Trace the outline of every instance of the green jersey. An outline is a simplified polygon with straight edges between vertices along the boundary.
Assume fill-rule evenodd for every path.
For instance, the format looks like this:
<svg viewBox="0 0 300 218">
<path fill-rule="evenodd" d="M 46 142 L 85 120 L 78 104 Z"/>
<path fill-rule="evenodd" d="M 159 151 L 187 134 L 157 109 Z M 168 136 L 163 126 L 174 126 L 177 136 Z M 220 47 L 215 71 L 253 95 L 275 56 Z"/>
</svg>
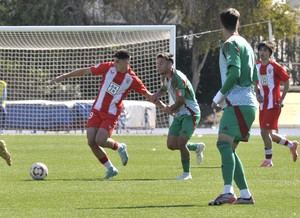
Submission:
<svg viewBox="0 0 300 218">
<path fill-rule="evenodd" d="M 255 63 L 255 56 L 252 48 L 248 42 L 242 37 L 238 35 L 233 35 L 228 39 L 227 39 L 223 45 L 220 50 L 219 62 L 222 82 L 222 86 L 221 91 L 226 97 L 227 101 L 232 105 L 244 105 L 255 106 L 257 105 L 256 100 L 254 89 L 254 84 L 257 80 L 257 71 Z M 235 67 L 235 75 L 230 75 L 228 69 L 231 67 Z M 236 79 L 236 82 L 232 83 L 228 80 L 229 76 Z"/>
<path fill-rule="evenodd" d="M 165 91 L 169 91 L 168 92 L 174 101 L 176 101 L 176 97 L 178 96 L 182 96 L 183 97 L 185 101 L 184 105 L 181 106 L 178 111 L 177 111 L 175 116 L 188 115 L 193 115 L 200 116 L 200 109 L 195 96 L 195 92 L 194 91 L 191 83 L 187 78 L 182 72 L 178 70 L 174 70 L 171 79 L 164 78 L 163 85 L 162 89 Z"/>
</svg>

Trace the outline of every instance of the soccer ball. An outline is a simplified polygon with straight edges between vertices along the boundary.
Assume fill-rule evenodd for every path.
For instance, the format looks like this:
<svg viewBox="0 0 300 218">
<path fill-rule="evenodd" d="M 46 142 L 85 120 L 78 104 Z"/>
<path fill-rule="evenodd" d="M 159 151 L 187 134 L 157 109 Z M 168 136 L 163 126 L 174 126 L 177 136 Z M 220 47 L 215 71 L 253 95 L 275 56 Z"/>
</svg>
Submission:
<svg viewBox="0 0 300 218">
<path fill-rule="evenodd" d="M 38 163 L 33 163 L 30 169 L 30 176 L 35 180 L 43 180 L 48 174 L 48 170 L 47 166 L 43 163 L 37 162 Z"/>
</svg>

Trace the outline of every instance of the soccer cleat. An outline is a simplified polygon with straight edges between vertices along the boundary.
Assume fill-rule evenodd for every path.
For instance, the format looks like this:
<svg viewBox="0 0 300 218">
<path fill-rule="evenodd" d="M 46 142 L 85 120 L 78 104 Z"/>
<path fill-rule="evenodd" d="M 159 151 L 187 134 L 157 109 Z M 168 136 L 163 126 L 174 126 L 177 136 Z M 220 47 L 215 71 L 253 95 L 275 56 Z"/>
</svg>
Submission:
<svg viewBox="0 0 300 218">
<path fill-rule="evenodd" d="M 273 165 L 272 159 L 265 159 L 260 166 L 261 167 L 272 167 Z"/>
<path fill-rule="evenodd" d="M 298 155 L 298 151 L 297 150 L 299 143 L 298 141 L 293 141 L 293 143 L 292 141 L 293 145 L 290 149 L 290 151 L 292 155 L 293 160 L 294 162 L 297 161 Z"/>
<path fill-rule="evenodd" d="M 235 204 L 254 204 L 255 202 L 255 201 L 252 196 L 249 198 L 243 198 L 239 197 L 234 203 Z"/>
<path fill-rule="evenodd" d="M 122 164 L 125 166 L 127 164 L 128 160 L 128 155 L 127 148 L 126 144 L 122 143 L 121 142 L 120 147 L 118 150 L 119 155 L 121 159 Z"/>
<path fill-rule="evenodd" d="M 197 164 L 201 164 L 203 160 L 204 156 L 203 152 L 205 149 L 205 145 L 204 143 L 200 143 L 197 145 L 196 154 Z"/>
<path fill-rule="evenodd" d="M 113 167 L 110 167 L 107 171 L 105 176 L 104 179 L 109 179 L 117 175 L 118 175 L 118 171 L 117 168 Z"/>
<path fill-rule="evenodd" d="M 176 180 L 191 180 L 192 178 L 192 176 L 190 172 L 183 172 L 183 174 L 179 176 L 176 177 Z"/>
<path fill-rule="evenodd" d="M 6 161 L 9 166 L 11 166 L 12 160 L 11 161 L 11 156 L 6 147 L 5 141 L 4 140 L 0 140 L 0 156 Z"/>
<path fill-rule="evenodd" d="M 235 195 L 231 193 L 226 193 L 224 194 L 220 194 L 217 198 L 213 200 L 208 203 L 209 206 L 217 206 L 228 203 L 229 204 L 233 204 L 237 199 Z"/>
</svg>

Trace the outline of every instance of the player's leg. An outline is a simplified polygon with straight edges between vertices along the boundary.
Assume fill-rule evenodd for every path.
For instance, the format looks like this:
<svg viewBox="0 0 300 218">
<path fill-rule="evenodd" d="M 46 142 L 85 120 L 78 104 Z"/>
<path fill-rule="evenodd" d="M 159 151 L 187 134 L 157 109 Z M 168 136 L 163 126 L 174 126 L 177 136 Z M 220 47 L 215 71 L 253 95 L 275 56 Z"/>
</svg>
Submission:
<svg viewBox="0 0 300 218">
<path fill-rule="evenodd" d="M 183 169 L 183 173 L 182 175 L 177 177 L 177 179 L 185 180 L 190 179 L 191 179 L 190 173 L 190 171 L 189 151 L 185 144 L 183 145 L 181 144 L 188 141 L 179 136 L 181 128 L 181 126 L 182 118 L 176 117 L 175 117 L 169 129 L 169 131 L 167 141 L 167 145 L 168 149 L 173 150 L 178 150 L 180 151 L 182 167 Z"/>
<path fill-rule="evenodd" d="M 12 161 L 11 154 L 9 152 L 6 146 L 6 144 L 4 140 L 0 140 L 0 155 L 6 162 L 10 167 L 12 163 Z"/>
<path fill-rule="evenodd" d="M 181 175 L 177 177 L 177 180 L 187 180 L 192 179 L 192 176 L 190 170 L 190 152 L 186 145 L 189 139 L 189 137 L 185 136 L 178 136 L 177 139 L 177 144 L 180 149 L 180 153 L 182 166 L 183 171 L 182 175 Z"/>
<path fill-rule="evenodd" d="M 261 164 L 261 167 L 271 167 L 273 166 L 272 157 L 272 137 L 271 139 L 272 130 L 263 128 L 261 128 L 261 134 L 264 144 L 265 158 Z"/>
<path fill-rule="evenodd" d="M 236 184 L 240 191 L 240 196 L 235 202 L 235 204 L 254 204 L 254 202 L 255 202 L 249 189 L 248 186 L 246 179 L 242 162 L 238 156 L 236 152 L 236 148 L 237 148 L 239 142 L 234 142 L 234 151 L 235 163 L 234 180 Z"/>
<path fill-rule="evenodd" d="M 226 204 L 224 203 L 228 203 L 230 204 L 235 202 L 236 198 L 235 193 L 234 195 L 233 185 L 232 185 L 235 166 L 235 160 L 232 147 L 233 139 L 233 137 L 224 134 L 220 132 L 219 133 L 217 143 L 217 147 L 221 156 L 221 163 L 222 163 L 221 167 L 222 175 L 224 183 L 224 188 L 222 193 L 218 197 L 211 201 L 209 203 L 210 206 L 219 205 Z"/>
<path fill-rule="evenodd" d="M 240 129 L 240 134 L 238 134 L 233 144 L 234 155 L 235 161 L 234 180 L 236 184 L 240 191 L 240 196 L 235 202 L 235 204 L 254 204 L 254 200 L 248 186 L 244 171 L 243 165 L 236 151 L 238 144 L 240 140 L 244 141 L 248 141 L 248 139 L 250 135 L 249 130 L 253 123 L 255 118 L 255 108 L 251 107 L 239 107 L 242 119 L 238 117 Z M 246 129 L 247 130 L 242 130 L 242 126 L 243 121 Z"/>
<path fill-rule="evenodd" d="M 167 145 L 168 149 L 173 150 L 179 150 L 180 148 L 177 144 L 177 138 L 179 135 L 179 134 L 181 127 L 181 122 L 180 118 L 176 117 L 175 117 L 170 127 L 169 128 L 168 136 L 167 141 Z"/>
<path fill-rule="evenodd" d="M 289 148 L 292 156 L 293 161 L 297 161 L 298 156 L 298 152 L 297 150 L 299 143 L 298 141 L 292 141 L 281 135 L 277 133 L 272 132 L 271 136 L 272 140 L 272 141 L 285 146 Z"/>
<path fill-rule="evenodd" d="M 196 155 L 196 159 L 198 164 L 201 164 L 203 160 L 204 156 L 205 145 L 203 142 L 193 143 L 189 142 L 187 145 L 188 149 L 191 151 L 195 151 Z M 187 118 L 186 118 L 183 123 L 183 128 L 185 131 L 186 132 L 192 132 L 191 136 L 192 135 L 200 120 L 200 116 L 195 116 Z"/>
<path fill-rule="evenodd" d="M 224 109 L 224 112 L 220 122 L 219 133 L 217 142 L 217 146 L 221 156 L 222 166 L 222 174 L 224 182 L 224 188 L 223 193 L 209 203 L 209 205 L 220 205 L 226 203 L 234 203 L 236 199 L 232 186 L 233 180 L 235 173 L 236 173 L 241 175 L 245 173 L 241 172 L 242 168 L 236 168 L 236 161 L 237 159 L 234 153 L 234 148 L 235 146 L 234 141 L 247 140 L 249 136 L 249 130 L 255 118 L 255 108 L 248 106 L 243 106 L 239 107 L 228 107 Z M 238 158 L 238 164 L 241 164 L 241 162 Z M 244 175 L 243 178 L 246 182 Z"/>
<path fill-rule="evenodd" d="M 127 145 L 124 143 L 117 142 L 117 141 L 111 138 L 108 138 L 106 142 L 103 147 L 107 147 L 112 149 L 116 151 L 118 151 L 118 153 L 121 159 L 121 161 L 124 166 L 127 165 L 129 157 L 127 150 Z"/>
<path fill-rule="evenodd" d="M 127 147 L 125 143 L 120 143 L 111 138 L 111 137 L 113 130 L 117 123 L 117 120 L 115 119 L 106 119 L 101 122 L 101 126 L 102 130 L 100 128 L 99 130 L 96 137 L 96 142 L 102 147 L 106 147 L 115 150 L 117 150 L 119 155 L 121 159 L 121 161 L 124 166 L 127 164 L 128 160 L 128 156 Z"/>
<path fill-rule="evenodd" d="M 96 141 L 98 132 L 99 132 L 99 128 L 101 125 L 101 120 L 99 116 L 95 112 L 91 112 L 90 116 L 87 123 L 87 136 L 88 144 L 94 154 L 101 164 L 102 164 L 106 167 L 107 171 L 105 177 L 103 177 L 107 179 L 114 176 L 118 174 L 118 170 L 114 167 L 112 163 L 109 159 L 106 153 L 103 148 L 99 146 L 98 142 Z M 106 135 L 105 137 L 108 138 L 108 132 L 104 129 L 101 128 L 101 132 L 103 133 L 98 134 L 103 136 Z M 106 140 L 102 138 L 103 142 L 104 141 Z"/>
<path fill-rule="evenodd" d="M 173 150 L 179 150 L 180 152 L 181 162 L 183 171 L 182 175 L 176 177 L 177 180 L 187 180 L 192 178 L 190 174 L 190 163 L 189 159 L 190 159 L 189 155 L 189 151 L 185 143 L 185 146 L 181 146 L 182 143 L 184 143 L 182 138 L 179 138 L 179 136 L 170 135 L 175 133 L 174 132 L 170 133 L 170 130 L 168 136 L 167 141 L 167 145 L 168 149 Z"/>
<path fill-rule="evenodd" d="M 102 147 L 98 146 L 95 139 L 97 134 L 98 130 L 97 128 L 93 128 L 89 127 L 91 128 L 87 128 L 87 134 L 88 144 L 90 147 L 92 151 L 101 164 L 104 165 L 107 170 L 104 178 L 107 179 L 117 175 L 118 174 L 118 170 L 115 168 Z"/>
<path fill-rule="evenodd" d="M 278 121 L 280 113 L 280 109 L 272 109 L 270 110 L 266 110 L 260 111 L 260 122 L 261 134 L 264 144 L 265 156 L 265 160 L 262 162 L 261 167 L 271 167 L 273 166 L 272 157 L 272 131 L 278 129 Z"/>
</svg>

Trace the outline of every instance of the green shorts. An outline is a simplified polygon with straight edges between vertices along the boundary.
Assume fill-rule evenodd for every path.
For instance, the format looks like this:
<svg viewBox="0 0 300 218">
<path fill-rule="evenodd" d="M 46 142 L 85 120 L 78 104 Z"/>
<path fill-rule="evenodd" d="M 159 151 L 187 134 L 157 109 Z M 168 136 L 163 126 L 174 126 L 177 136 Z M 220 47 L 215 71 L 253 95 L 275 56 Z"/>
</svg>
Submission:
<svg viewBox="0 0 300 218">
<path fill-rule="evenodd" d="M 175 117 L 169 129 L 169 131 L 168 135 L 175 136 L 186 136 L 187 138 L 191 138 L 192 134 L 193 136 L 194 131 L 198 124 L 200 120 L 200 115 L 193 116 L 189 115 L 181 115 L 183 116 Z"/>
<path fill-rule="evenodd" d="M 225 108 L 221 119 L 219 129 L 219 133 L 221 133 L 234 137 L 234 141 L 248 141 L 248 139 L 250 135 L 249 131 L 255 119 L 255 114 L 256 108 L 252 106 L 230 106 Z"/>
</svg>

